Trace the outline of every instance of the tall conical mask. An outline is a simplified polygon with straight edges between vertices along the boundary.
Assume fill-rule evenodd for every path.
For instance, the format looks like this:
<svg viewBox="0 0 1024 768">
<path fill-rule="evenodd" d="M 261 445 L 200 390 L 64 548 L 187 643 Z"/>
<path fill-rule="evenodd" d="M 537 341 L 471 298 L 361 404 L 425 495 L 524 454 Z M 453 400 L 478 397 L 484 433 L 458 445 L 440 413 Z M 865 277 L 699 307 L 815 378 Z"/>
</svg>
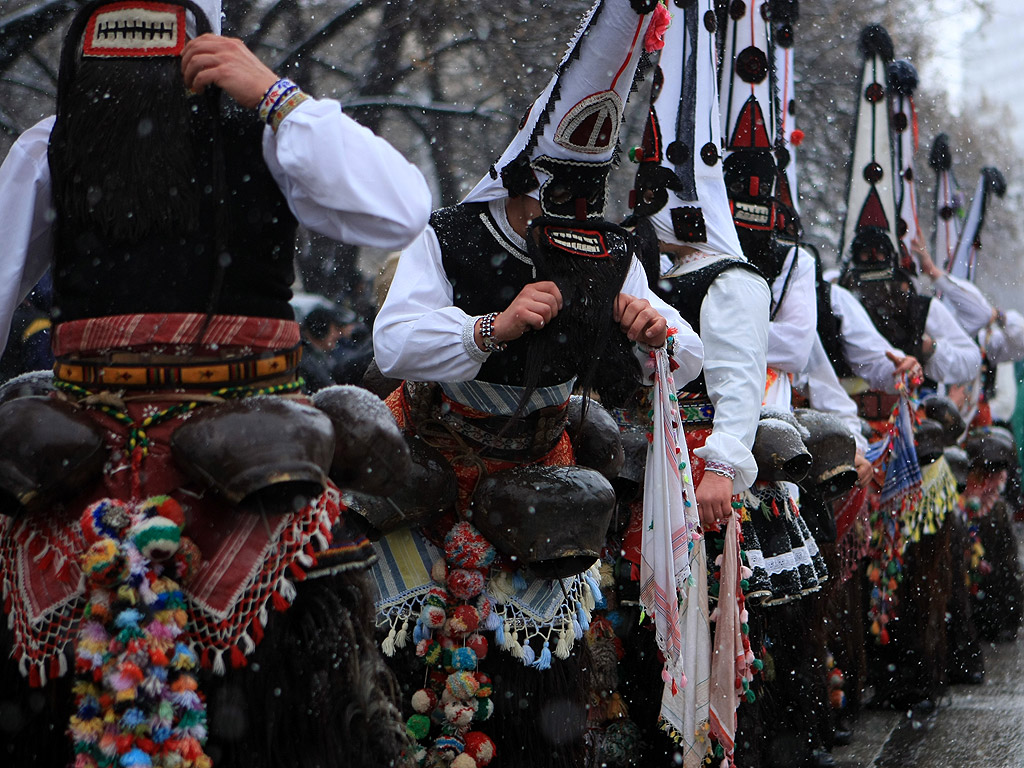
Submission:
<svg viewBox="0 0 1024 768">
<path fill-rule="evenodd" d="M 769 1 L 751 0 L 751 2 L 730 4 L 724 15 L 724 33 L 720 102 L 723 135 L 725 139 L 724 176 L 736 228 L 769 232 L 775 229 L 776 206 L 775 195 L 779 171 L 774 154 L 778 130 L 777 83 L 768 17 Z"/>
<path fill-rule="evenodd" d="M 919 231 L 918 213 L 915 189 L 916 181 L 914 166 L 914 155 L 918 147 L 918 124 L 913 95 L 918 83 L 918 72 L 908 60 L 898 60 L 890 64 L 888 74 L 891 97 L 891 112 L 890 123 L 894 137 L 894 162 L 898 183 L 896 198 L 898 216 L 897 229 L 902 251 L 901 257 L 904 268 L 913 263 L 916 271 L 916 261 L 913 257 L 911 245 Z"/>
<path fill-rule="evenodd" d="M 803 132 L 797 128 L 797 102 L 795 86 L 795 25 L 799 16 L 799 0 L 772 0 L 768 3 L 778 87 L 779 116 L 777 158 L 781 172 L 775 197 L 789 220 L 778 221 L 779 236 L 789 239 L 796 239 L 800 235 L 797 163 L 797 149 L 804 139 Z"/>
<path fill-rule="evenodd" d="M 897 222 L 888 98 L 887 68 L 893 57 L 892 41 L 884 28 L 878 25 L 870 25 L 861 32 L 860 49 L 865 58 L 860 86 L 845 218 L 840 249 L 845 280 L 854 278 L 863 282 L 893 279 L 898 263 Z"/>
<path fill-rule="evenodd" d="M 963 192 L 952 170 L 952 152 L 947 134 L 941 133 L 934 138 L 929 157 L 929 164 L 936 173 L 936 181 L 934 199 L 934 226 L 932 238 L 932 251 L 935 261 L 947 268 L 952 264 L 954 255 L 965 215 L 964 197 Z"/>
<path fill-rule="evenodd" d="M 478 202 L 529 194 L 539 197 L 545 216 L 578 220 L 603 218 L 606 178 L 616 151 L 625 102 L 634 85 L 645 44 L 653 45 L 647 34 L 655 16 L 663 20 L 664 8 L 655 14 L 656 0 L 598 0 L 581 21 L 554 76 L 528 111 L 514 139 L 491 169 L 463 201 Z"/>
<path fill-rule="evenodd" d="M 993 194 L 1001 197 L 1005 194 L 1007 187 L 1005 179 L 999 170 L 993 167 L 984 167 L 981 171 L 978 183 L 951 261 L 946 270 L 953 276 L 973 281 L 977 264 L 977 256 L 981 248 L 980 234 L 984 224 L 984 219 L 989 198 Z"/>
<path fill-rule="evenodd" d="M 642 144 L 635 152 L 639 163 L 633 201 L 635 214 L 650 217 L 660 241 L 693 247 L 700 252 L 687 262 L 684 271 L 698 268 L 708 261 L 721 257 L 743 258 L 733 222 L 723 176 L 721 132 L 717 87 L 715 33 L 718 23 L 710 0 L 695 0 L 673 8 L 673 20 L 667 32 L 652 90 L 652 102 Z"/>
</svg>

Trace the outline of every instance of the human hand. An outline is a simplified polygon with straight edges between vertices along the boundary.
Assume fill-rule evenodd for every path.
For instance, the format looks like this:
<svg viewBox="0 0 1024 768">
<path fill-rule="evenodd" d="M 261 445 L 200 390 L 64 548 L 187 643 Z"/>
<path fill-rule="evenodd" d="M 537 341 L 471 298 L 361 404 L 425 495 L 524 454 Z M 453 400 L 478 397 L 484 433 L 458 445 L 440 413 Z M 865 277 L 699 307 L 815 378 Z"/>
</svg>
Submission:
<svg viewBox="0 0 1024 768">
<path fill-rule="evenodd" d="M 182 70 L 186 87 L 195 93 L 201 93 L 207 86 L 214 85 L 219 87 L 242 106 L 248 108 L 256 108 L 269 88 L 280 79 L 240 40 L 211 34 L 204 34 L 186 43 L 182 55 Z"/>
<path fill-rule="evenodd" d="M 562 296 L 556 284 L 551 281 L 543 281 L 526 285 L 507 307 L 496 316 L 493 322 L 493 340 L 502 343 L 518 339 L 529 330 L 542 328 L 554 318 L 562 307 Z M 479 320 L 474 330 L 475 341 L 480 349 L 484 349 Z"/>
<path fill-rule="evenodd" d="M 640 342 L 652 347 L 660 347 L 665 343 L 667 336 L 667 323 L 663 316 L 652 306 L 648 300 L 621 293 L 616 298 L 613 310 L 613 317 L 619 323 L 622 330 L 630 340 Z"/>
<path fill-rule="evenodd" d="M 914 356 L 908 356 L 901 357 L 890 350 L 885 353 L 895 366 L 893 374 L 894 378 L 898 378 L 905 374 L 913 385 L 919 384 L 923 379 L 923 369 L 919 361 Z"/>
<path fill-rule="evenodd" d="M 695 491 L 699 519 L 703 529 L 714 528 L 727 521 L 732 509 L 731 503 L 733 492 L 733 482 L 731 478 L 712 472 L 705 472 Z"/>
<path fill-rule="evenodd" d="M 873 477 L 874 468 L 870 461 L 869 462 L 859 449 L 856 453 L 854 463 L 858 478 L 857 485 L 862 488 L 867 486 Z"/>
</svg>

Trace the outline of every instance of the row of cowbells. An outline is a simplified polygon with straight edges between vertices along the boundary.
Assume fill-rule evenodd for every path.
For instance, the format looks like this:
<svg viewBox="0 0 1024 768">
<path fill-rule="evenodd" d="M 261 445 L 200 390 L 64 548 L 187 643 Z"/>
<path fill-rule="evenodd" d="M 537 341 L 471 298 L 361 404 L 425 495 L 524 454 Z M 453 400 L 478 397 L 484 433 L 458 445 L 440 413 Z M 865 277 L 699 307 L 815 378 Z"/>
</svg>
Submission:
<svg viewBox="0 0 1024 768">
<path fill-rule="evenodd" d="M 202 406 L 170 436 L 174 459 L 193 481 L 243 510 L 281 509 L 283 505 L 304 504 L 321 493 L 330 479 L 348 493 L 349 504 L 375 536 L 403 527 L 428 525 L 446 514 L 455 517 L 458 489 L 454 470 L 443 454 L 420 437 L 402 434 L 385 404 L 375 395 L 359 387 L 337 386 L 316 393 L 311 407 L 284 397 L 260 396 Z M 618 504 L 622 510 L 641 492 L 649 443 L 642 427 L 622 429 L 600 404 L 575 395 L 570 402 L 567 429 L 573 445 L 577 466 L 526 466 L 480 475 L 469 512 L 474 525 L 503 553 L 546 578 L 568 577 L 589 568 L 602 550 Z M 0 514 L 17 515 L 65 502 L 100 473 L 109 456 L 102 429 L 81 406 L 56 394 L 49 374 L 29 374 L 0 387 Z M 810 496 L 829 502 L 847 492 L 856 480 L 854 439 L 836 416 L 808 409 L 766 409 L 759 423 L 754 448 L 761 482 L 795 482 Z M 915 434 L 920 462 L 927 464 L 947 452 L 954 469 L 981 464 L 990 469 L 1010 467 L 1017 459 L 1012 437 L 996 427 L 968 436 L 961 458 L 955 444 L 965 428 L 955 407 L 943 397 L 927 398 Z"/>
</svg>

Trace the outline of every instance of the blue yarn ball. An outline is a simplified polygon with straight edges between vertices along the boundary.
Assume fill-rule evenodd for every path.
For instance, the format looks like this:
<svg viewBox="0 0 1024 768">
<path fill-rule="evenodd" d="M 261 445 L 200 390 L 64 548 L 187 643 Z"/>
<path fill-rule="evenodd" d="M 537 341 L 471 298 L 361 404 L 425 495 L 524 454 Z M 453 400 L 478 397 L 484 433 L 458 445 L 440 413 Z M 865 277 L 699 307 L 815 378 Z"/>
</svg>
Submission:
<svg viewBox="0 0 1024 768">
<path fill-rule="evenodd" d="M 454 650 L 452 657 L 452 664 L 453 668 L 461 670 L 471 670 L 475 669 L 478 663 L 478 657 L 474 650 L 468 647 L 461 647 Z"/>
</svg>

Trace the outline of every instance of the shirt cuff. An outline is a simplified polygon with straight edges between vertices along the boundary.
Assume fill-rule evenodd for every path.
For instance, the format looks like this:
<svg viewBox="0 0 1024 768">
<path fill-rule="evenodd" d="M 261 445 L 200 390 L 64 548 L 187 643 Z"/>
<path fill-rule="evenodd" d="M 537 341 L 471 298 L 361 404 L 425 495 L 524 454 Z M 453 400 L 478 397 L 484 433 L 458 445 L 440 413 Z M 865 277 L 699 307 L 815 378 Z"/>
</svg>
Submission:
<svg viewBox="0 0 1024 768">
<path fill-rule="evenodd" d="M 478 347 L 475 341 L 475 326 L 480 317 L 468 317 L 462 328 L 462 342 L 465 350 L 469 356 L 473 361 L 481 364 L 489 360 L 490 352 L 482 350 Z"/>
<path fill-rule="evenodd" d="M 693 453 L 706 462 L 713 462 L 731 467 L 735 473 L 733 480 L 733 493 L 737 494 L 749 488 L 757 478 L 757 465 L 750 450 L 745 447 L 739 440 L 732 436 L 719 432 L 709 436 L 704 446 L 696 449 Z"/>
</svg>

